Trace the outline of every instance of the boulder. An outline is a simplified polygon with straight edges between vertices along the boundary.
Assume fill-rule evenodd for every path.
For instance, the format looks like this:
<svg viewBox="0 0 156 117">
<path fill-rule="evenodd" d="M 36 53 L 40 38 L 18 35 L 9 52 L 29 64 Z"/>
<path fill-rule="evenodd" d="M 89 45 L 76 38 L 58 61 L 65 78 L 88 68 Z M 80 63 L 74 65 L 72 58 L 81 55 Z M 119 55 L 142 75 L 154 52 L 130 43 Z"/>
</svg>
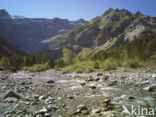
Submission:
<svg viewBox="0 0 156 117">
<path fill-rule="evenodd" d="M 48 80 L 47 83 L 49 84 L 50 83 L 54 83 L 54 81 L 52 80 Z"/>
<path fill-rule="evenodd" d="M 15 98 L 20 99 L 20 96 L 13 91 L 9 91 L 4 97 L 3 99 L 8 99 L 6 98 L 11 97 Z"/>
</svg>

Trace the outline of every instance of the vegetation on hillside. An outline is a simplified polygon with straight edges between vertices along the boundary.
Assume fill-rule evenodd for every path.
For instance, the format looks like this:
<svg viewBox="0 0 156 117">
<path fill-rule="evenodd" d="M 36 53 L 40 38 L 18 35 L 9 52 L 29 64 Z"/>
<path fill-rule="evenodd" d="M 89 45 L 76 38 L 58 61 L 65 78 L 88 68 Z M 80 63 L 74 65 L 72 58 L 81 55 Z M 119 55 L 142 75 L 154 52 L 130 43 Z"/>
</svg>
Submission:
<svg viewBox="0 0 156 117">
<path fill-rule="evenodd" d="M 54 61 L 51 56 L 47 54 L 43 54 L 41 57 L 33 55 L 31 55 L 19 56 L 15 55 L 8 57 L 5 56 L 1 57 L 0 62 L 0 70 L 9 70 L 14 71 L 22 69 L 24 70 L 33 71 L 42 71 L 46 70 L 50 68 L 54 68 Z"/>
<path fill-rule="evenodd" d="M 102 51 L 98 53 L 93 56 L 89 56 L 89 55 L 84 48 L 82 51 L 82 56 L 73 58 L 71 63 L 75 63 L 74 64 L 70 64 L 66 66 L 64 66 L 63 71 L 66 72 L 78 72 L 91 71 L 95 69 L 99 69 L 108 70 L 116 69 L 119 67 L 138 68 L 143 67 L 147 67 L 156 68 L 156 36 L 153 34 L 149 34 L 151 35 L 143 36 L 138 38 L 134 37 L 135 39 L 131 41 L 125 41 L 122 45 L 118 46 L 115 46 L 111 48 L 106 51 Z"/>
<path fill-rule="evenodd" d="M 88 48 L 83 48 L 81 54 L 78 55 L 80 56 L 76 56 L 72 50 L 65 48 L 62 50 L 63 56 L 61 59 L 58 59 L 54 61 L 51 56 L 47 54 L 43 54 L 41 57 L 33 55 L 31 55 L 19 56 L 15 55 L 8 57 L 3 56 L 0 60 L 0 70 L 4 70 L 8 69 L 14 71 L 22 69 L 22 70 L 35 71 L 43 71 L 52 68 L 60 69 L 64 71 L 65 72 L 75 72 L 79 73 L 84 72 L 89 72 L 94 70 L 97 69 L 109 70 L 116 69 L 119 67 L 125 67 L 134 68 L 147 67 L 156 68 L 156 35 L 152 34 L 144 36 L 138 38 L 134 37 L 135 39 L 131 41 L 126 41 L 123 43 L 119 45 L 115 45 L 111 48 L 110 48 L 106 51 L 101 51 L 93 55 L 90 55 L 89 52 L 90 52 Z"/>
</svg>

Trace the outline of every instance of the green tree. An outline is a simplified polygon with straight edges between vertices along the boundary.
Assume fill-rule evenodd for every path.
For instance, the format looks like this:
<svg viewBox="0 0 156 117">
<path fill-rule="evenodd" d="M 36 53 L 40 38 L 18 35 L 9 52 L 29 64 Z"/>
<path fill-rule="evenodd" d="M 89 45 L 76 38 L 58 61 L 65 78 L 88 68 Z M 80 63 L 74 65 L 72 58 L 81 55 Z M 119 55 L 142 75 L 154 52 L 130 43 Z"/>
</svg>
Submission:
<svg viewBox="0 0 156 117">
<path fill-rule="evenodd" d="M 46 53 L 42 55 L 41 59 L 41 63 L 48 63 L 49 66 L 53 68 L 54 68 L 54 61 L 51 55 L 50 55 Z"/>
<path fill-rule="evenodd" d="M 72 60 L 73 56 L 72 51 L 66 48 L 64 48 L 63 51 L 63 60 L 65 65 L 68 65 L 72 63 Z"/>
</svg>

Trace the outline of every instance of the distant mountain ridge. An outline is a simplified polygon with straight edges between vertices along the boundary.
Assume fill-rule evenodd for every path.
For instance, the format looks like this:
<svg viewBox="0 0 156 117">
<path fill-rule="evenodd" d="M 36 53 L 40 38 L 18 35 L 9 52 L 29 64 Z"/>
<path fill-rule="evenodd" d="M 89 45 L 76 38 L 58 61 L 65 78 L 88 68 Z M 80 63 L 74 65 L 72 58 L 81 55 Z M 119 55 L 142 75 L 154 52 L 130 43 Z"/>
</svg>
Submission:
<svg viewBox="0 0 156 117">
<path fill-rule="evenodd" d="M 82 19 L 75 21 L 70 21 L 66 19 L 54 18 L 55 19 L 36 18 L 28 18 L 21 16 L 12 16 L 4 9 L 0 9 L 0 34 L 10 42 L 14 44 L 19 46 L 22 51 L 24 51 L 28 53 L 35 53 L 43 49 L 45 47 L 43 46 L 42 46 L 40 42 L 54 36 L 58 34 L 61 34 L 69 31 L 79 27 L 85 23 L 86 21 Z"/>
<path fill-rule="evenodd" d="M 133 14 L 127 10 L 123 9 L 119 10 L 120 9 L 115 9 L 109 8 L 105 13 L 98 17 L 86 23 L 79 28 L 69 32 L 62 35 L 58 35 L 42 42 L 47 48 L 45 52 L 47 51 L 55 56 L 59 57 L 63 54 L 61 52 L 64 47 L 71 49 L 76 54 L 80 52 L 82 48 L 86 47 L 90 49 L 92 53 L 93 54 L 97 53 L 103 50 L 106 50 L 114 46 L 119 46 L 119 45 L 127 40 L 131 41 L 137 37 L 143 36 L 148 34 L 148 32 L 156 33 L 156 18 L 144 15 L 142 13 L 138 12 L 134 14 Z"/>
</svg>

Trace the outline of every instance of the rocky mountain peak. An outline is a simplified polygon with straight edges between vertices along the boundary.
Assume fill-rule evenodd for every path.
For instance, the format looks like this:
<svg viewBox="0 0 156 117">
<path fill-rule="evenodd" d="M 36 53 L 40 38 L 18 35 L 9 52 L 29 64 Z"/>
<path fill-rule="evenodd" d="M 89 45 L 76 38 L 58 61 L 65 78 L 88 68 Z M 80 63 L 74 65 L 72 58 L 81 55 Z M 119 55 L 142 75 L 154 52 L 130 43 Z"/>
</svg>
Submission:
<svg viewBox="0 0 156 117">
<path fill-rule="evenodd" d="M 138 10 L 135 14 L 136 17 L 141 16 L 143 16 L 143 14 L 139 11 Z"/>
<path fill-rule="evenodd" d="M 8 16 L 9 16 L 9 13 L 4 9 L 0 9 L 0 15 L 1 17 Z"/>
</svg>

